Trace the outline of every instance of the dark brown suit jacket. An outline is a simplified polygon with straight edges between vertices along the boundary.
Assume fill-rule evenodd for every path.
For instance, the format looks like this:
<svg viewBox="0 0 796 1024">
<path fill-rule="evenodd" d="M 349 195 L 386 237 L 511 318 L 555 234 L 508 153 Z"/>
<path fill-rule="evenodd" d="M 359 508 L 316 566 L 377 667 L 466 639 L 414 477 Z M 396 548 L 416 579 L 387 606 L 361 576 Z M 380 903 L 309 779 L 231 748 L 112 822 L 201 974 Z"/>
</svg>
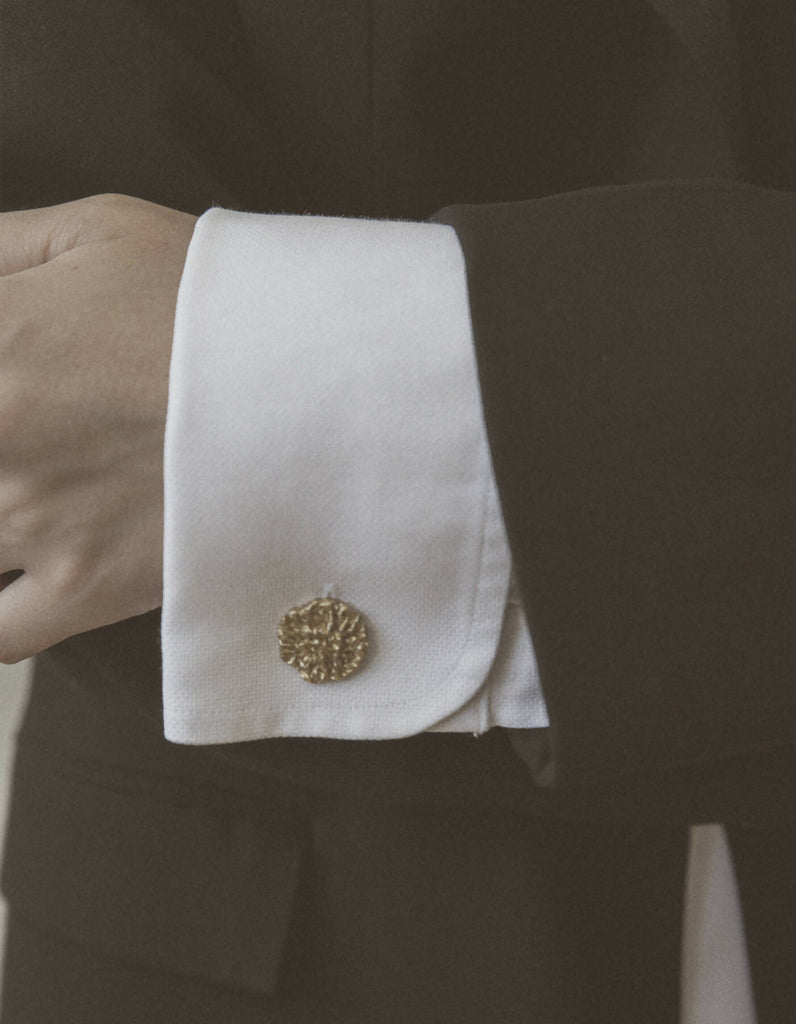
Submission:
<svg viewBox="0 0 796 1024">
<path fill-rule="evenodd" d="M 28 4 L 5 0 L 2 201 L 5 208 L 39 205 L 115 190 L 198 212 L 215 203 L 244 209 L 443 220 L 455 226 L 465 249 L 485 411 L 503 508 L 551 717 L 550 731 L 513 737 L 516 750 L 533 767 L 536 787 L 619 802 L 634 814 L 653 799 L 678 818 L 791 816 L 794 721 L 792 597 L 794 233 L 791 17 L 785 3 L 692 5 L 673 0 L 471 3 L 292 5 L 278 14 L 259 4 L 49 3 L 34 17 Z M 87 662 L 158 715 L 157 623 L 152 616 L 61 644 L 50 657 Z M 284 741 L 228 747 L 221 753 L 307 777 L 315 763 L 326 780 L 363 756 L 362 746 Z M 421 738 L 363 754 L 378 786 L 412 774 L 415 760 L 462 743 Z"/>
<path fill-rule="evenodd" d="M 433 0 L 258 3 L 217 0 L 3 0 L 1 205 L 7 209 L 51 204 L 106 190 L 127 193 L 198 213 L 214 203 L 244 210 L 440 220 L 454 226 L 464 247 L 486 420 L 505 519 L 550 713 L 551 729 L 473 737 L 429 735 L 379 744 L 285 739 L 198 749 L 173 748 L 161 739 L 158 613 L 68 640 L 40 657 L 26 732 L 31 739 L 53 734 L 112 769 L 143 764 L 194 779 L 251 773 L 413 800 L 518 806 L 543 814 L 678 822 L 718 820 L 792 828 L 794 810 L 793 389 L 796 324 L 796 171 L 794 14 L 784 0 L 689 3 L 684 0 Z"/>
</svg>

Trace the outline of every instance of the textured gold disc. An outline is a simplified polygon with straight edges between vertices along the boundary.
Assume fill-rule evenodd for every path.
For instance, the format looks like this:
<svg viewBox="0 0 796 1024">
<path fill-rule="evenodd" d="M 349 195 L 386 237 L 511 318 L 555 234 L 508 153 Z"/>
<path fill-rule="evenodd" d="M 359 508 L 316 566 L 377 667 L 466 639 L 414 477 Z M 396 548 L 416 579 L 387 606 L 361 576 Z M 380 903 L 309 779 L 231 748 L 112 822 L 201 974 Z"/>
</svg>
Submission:
<svg viewBox="0 0 796 1024">
<path fill-rule="evenodd" d="M 368 645 L 367 632 L 361 613 L 341 600 L 333 598 L 319 598 L 289 611 L 279 620 L 278 635 L 281 659 L 296 669 L 306 681 L 320 683 L 344 679 L 359 668 L 365 656 Z"/>
</svg>

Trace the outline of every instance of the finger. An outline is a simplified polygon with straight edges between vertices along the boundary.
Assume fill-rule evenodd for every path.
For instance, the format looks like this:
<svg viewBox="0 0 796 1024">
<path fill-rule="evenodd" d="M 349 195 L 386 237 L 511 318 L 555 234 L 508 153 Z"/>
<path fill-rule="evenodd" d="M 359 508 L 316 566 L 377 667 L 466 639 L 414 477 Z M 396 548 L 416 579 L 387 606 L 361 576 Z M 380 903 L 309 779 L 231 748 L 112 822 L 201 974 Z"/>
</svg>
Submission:
<svg viewBox="0 0 796 1024">
<path fill-rule="evenodd" d="M 56 598 L 54 589 L 41 581 L 39 576 L 25 572 L 6 585 L 0 594 L 0 663 L 15 664 L 82 630 L 76 616 L 76 610 L 66 601 L 60 601 Z"/>
</svg>

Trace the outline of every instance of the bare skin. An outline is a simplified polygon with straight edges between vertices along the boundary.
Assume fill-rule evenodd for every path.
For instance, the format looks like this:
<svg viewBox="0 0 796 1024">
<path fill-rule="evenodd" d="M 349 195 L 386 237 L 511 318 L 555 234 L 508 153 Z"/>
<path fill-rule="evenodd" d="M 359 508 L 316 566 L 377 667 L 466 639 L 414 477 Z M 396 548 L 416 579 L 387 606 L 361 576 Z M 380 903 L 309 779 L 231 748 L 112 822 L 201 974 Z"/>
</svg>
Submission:
<svg viewBox="0 0 796 1024">
<path fill-rule="evenodd" d="M 46 208 L 0 214 L 0 574 L 0 662 L 15 663 L 67 637 L 149 611 L 162 603 L 163 449 L 174 312 L 180 278 L 196 217 L 126 196 L 104 195 Z"/>
</svg>

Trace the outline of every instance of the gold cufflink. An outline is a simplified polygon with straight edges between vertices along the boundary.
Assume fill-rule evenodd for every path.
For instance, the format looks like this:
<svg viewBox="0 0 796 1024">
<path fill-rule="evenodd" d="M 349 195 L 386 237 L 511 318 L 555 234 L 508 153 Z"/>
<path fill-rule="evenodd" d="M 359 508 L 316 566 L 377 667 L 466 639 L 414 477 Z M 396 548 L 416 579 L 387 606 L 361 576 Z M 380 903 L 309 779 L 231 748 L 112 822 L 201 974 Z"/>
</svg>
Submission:
<svg viewBox="0 0 796 1024">
<path fill-rule="evenodd" d="M 279 622 L 278 637 L 281 660 L 294 667 L 305 680 L 314 683 L 342 680 L 355 672 L 360 666 L 366 654 L 368 645 L 367 633 L 362 614 L 341 600 L 328 597 L 317 599 L 288 611 Z"/>
</svg>

